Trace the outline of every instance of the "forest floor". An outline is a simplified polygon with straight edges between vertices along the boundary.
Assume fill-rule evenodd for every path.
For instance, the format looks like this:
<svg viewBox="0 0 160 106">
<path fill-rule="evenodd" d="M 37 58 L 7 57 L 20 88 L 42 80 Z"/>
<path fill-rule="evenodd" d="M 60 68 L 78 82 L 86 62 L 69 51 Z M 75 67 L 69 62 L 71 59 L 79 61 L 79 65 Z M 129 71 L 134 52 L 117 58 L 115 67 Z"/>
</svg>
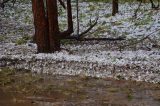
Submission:
<svg viewBox="0 0 160 106">
<path fill-rule="evenodd" d="M 160 106 L 160 86 L 159 88 L 160 79 L 160 10 L 153 10 L 148 3 L 143 4 L 137 13 L 137 17 L 133 16 L 139 4 L 134 2 L 120 4 L 119 13 L 115 16 L 111 16 L 111 3 L 93 2 L 82 2 L 79 4 L 80 8 L 79 16 L 80 24 L 80 33 L 90 26 L 90 21 L 93 22 L 98 16 L 98 24 L 88 33 L 86 37 L 90 38 L 94 37 L 99 38 L 104 37 L 106 38 L 111 37 L 113 38 L 122 37 L 126 39 L 122 41 L 87 41 L 63 40 L 62 43 L 62 51 L 50 54 L 37 53 L 36 45 L 32 43 L 32 39 L 34 32 L 31 3 L 27 0 L 20 1 L 22 0 L 18 0 L 12 8 L 12 3 L 7 4 L 4 10 L 0 9 L 0 105 L 6 106 L 4 105 L 7 101 L 9 105 L 11 104 L 17 106 L 25 105 L 42 106 L 65 105 L 69 106 L 74 105 L 91 105 L 95 106 L 99 105 L 110 106 Z M 60 30 L 65 30 L 67 25 L 65 16 L 66 18 L 65 10 L 59 7 Z M 74 29 L 76 35 L 76 16 L 75 3 L 73 2 L 73 7 Z M 42 72 L 48 75 L 41 75 Z"/>
<path fill-rule="evenodd" d="M 94 22 L 97 16 L 98 18 L 98 23 L 87 35 L 88 38 L 95 37 L 99 38 L 104 37 L 110 37 L 114 38 L 121 37 L 125 38 L 127 40 L 119 41 L 86 41 L 82 42 L 78 41 L 64 40 L 62 42 L 62 51 L 51 54 L 36 54 L 36 45 L 32 43 L 32 38 L 34 34 L 34 29 L 33 22 L 31 5 L 30 1 L 25 0 L 24 2 L 17 1 L 13 8 L 12 4 L 7 4 L 4 10 L 0 10 L 1 14 L 0 17 L 0 44 L 1 42 L 0 49 L 0 67 L 8 67 L 20 69 L 28 69 L 34 72 L 43 73 L 53 74 L 72 75 L 82 75 L 105 78 L 106 77 L 110 77 L 118 79 L 120 77 L 126 79 L 130 79 L 140 81 L 144 81 L 158 83 L 160 82 L 160 30 L 160 10 L 152 10 L 149 3 L 142 4 L 135 18 L 135 12 L 139 4 L 134 2 L 130 3 L 120 3 L 119 12 L 116 16 L 111 16 L 111 3 L 95 2 L 82 2 L 79 4 L 80 12 L 79 10 L 80 33 L 90 26 L 90 22 Z M 61 30 L 65 30 L 67 26 L 65 10 L 59 7 L 59 22 Z M 73 16 L 75 35 L 76 33 L 76 15 L 75 4 L 73 1 Z"/>
</svg>

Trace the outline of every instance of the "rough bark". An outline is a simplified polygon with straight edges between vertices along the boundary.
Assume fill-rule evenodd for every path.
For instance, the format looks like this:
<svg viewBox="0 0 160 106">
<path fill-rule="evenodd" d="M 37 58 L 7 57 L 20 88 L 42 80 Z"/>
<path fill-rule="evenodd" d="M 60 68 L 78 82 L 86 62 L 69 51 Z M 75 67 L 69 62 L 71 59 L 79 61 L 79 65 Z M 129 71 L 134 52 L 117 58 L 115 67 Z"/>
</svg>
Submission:
<svg viewBox="0 0 160 106">
<path fill-rule="evenodd" d="M 35 40 L 37 44 L 37 48 L 39 53 L 44 53 L 49 52 L 50 47 L 49 46 L 48 31 L 48 25 L 45 13 L 44 5 L 43 0 L 32 0 L 32 4 L 33 8 L 32 6 L 34 20 L 35 30 Z"/>
<path fill-rule="evenodd" d="M 32 0 L 32 7 L 34 20 L 35 30 L 35 34 L 34 38 L 36 43 L 37 43 L 38 48 L 38 52 L 44 52 L 42 53 L 48 52 L 52 52 L 59 51 L 60 49 L 60 41 L 61 39 L 71 35 L 72 32 L 73 34 L 73 28 L 72 13 L 71 4 L 71 0 L 67 0 L 67 7 L 68 29 L 66 31 L 62 32 L 59 31 L 58 16 L 58 10 L 57 1 L 59 1 L 63 7 L 65 7 L 65 3 L 60 0 L 36 0 Z M 45 1 L 46 5 L 46 9 L 44 6 L 44 1 Z"/>
<path fill-rule="evenodd" d="M 47 10 L 48 18 L 49 32 L 50 49 L 51 52 L 58 51 L 60 50 L 60 42 L 59 33 L 58 18 L 58 13 L 57 4 L 57 0 L 46 0 L 47 2 Z"/>
</svg>

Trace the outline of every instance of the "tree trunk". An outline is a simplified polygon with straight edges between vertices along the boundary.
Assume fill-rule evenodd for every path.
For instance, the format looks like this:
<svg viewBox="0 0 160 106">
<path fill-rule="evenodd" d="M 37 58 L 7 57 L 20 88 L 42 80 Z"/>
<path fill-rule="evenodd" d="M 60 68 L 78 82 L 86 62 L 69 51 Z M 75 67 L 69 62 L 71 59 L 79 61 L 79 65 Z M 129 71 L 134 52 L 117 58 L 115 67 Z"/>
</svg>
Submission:
<svg viewBox="0 0 160 106">
<path fill-rule="evenodd" d="M 32 7 L 34 20 L 35 30 L 35 40 L 37 44 L 37 48 L 39 53 L 46 53 L 50 51 L 49 41 L 48 36 L 48 24 L 45 13 L 44 5 L 43 0 L 32 0 Z"/>
<path fill-rule="evenodd" d="M 118 0 L 112 0 L 112 16 L 114 16 L 117 12 L 118 14 Z"/>
<path fill-rule="evenodd" d="M 68 26 L 67 30 L 60 33 L 60 35 L 61 39 L 65 38 L 69 36 L 73 33 L 73 25 L 72 14 L 71 1 L 72 0 L 67 0 L 67 22 Z"/>
<path fill-rule="evenodd" d="M 51 52 L 58 51 L 60 50 L 60 40 L 59 33 L 58 18 L 58 13 L 57 4 L 57 0 L 46 0 L 47 4 L 46 2 L 47 6 L 47 13 L 48 17 L 49 31 L 50 48 Z"/>
<path fill-rule="evenodd" d="M 71 4 L 71 0 L 67 0 L 67 11 L 68 25 L 68 29 L 66 31 L 62 32 L 59 31 L 58 16 L 58 11 L 57 0 L 32 0 L 32 8 L 34 20 L 35 30 L 35 34 L 34 38 L 36 43 L 38 47 L 38 52 L 43 53 L 49 53 L 57 51 L 61 50 L 60 49 L 60 41 L 61 39 L 71 35 L 72 32 L 73 34 L 73 26 L 72 17 Z M 61 4 L 65 4 L 62 2 L 61 0 Z M 44 5 L 46 2 L 46 8 Z M 64 7 L 66 6 L 64 5 L 63 5 Z"/>
</svg>

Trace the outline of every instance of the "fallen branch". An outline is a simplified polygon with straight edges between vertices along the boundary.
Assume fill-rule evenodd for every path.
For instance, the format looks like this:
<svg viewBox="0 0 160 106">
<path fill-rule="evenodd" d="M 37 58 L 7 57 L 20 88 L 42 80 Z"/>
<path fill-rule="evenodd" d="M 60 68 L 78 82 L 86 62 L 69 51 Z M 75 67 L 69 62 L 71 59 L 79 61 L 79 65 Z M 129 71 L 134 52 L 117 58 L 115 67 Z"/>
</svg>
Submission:
<svg viewBox="0 0 160 106">
<path fill-rule="evenodd" d="M 69 36 L 71 37 L 63 38 L 66 39 L 71 40 L 84 41 L 95 41 L 93 40 L 100 41 L 117 41 L 120 40 L 118 41 L 125 40 L 125 38 L 124 37 L 110 38 L 78 38 L 74 36 Z"/>
</svg>

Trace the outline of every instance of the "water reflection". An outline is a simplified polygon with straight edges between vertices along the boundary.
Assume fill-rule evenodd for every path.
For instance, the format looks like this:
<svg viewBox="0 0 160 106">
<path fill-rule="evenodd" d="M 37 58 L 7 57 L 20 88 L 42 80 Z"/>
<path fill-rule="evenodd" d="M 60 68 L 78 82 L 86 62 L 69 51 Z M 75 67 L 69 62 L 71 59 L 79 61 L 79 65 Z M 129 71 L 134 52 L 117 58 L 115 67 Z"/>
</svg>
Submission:
<svg viewBox="0 0 160 106">
<path fill-rule="evenodd" d="M 38 94 L 34 94 L 27 96 L 26 94 L 24 95 L 17 93 L 9 92 L 0 90 L 0 106 L 4 106 L 6 105 L 13 104 L 10 106 L 160 106 L 160 87 L 158 87 L 153 84 L 148 84 L 146 83 L 129 81 L 108 79 L 100 79 L 88 77 L 70 76 L 60 76 L 56 75 L 58 76 L 42 76 L 43 80 L 35 84 L 37 86 L 42 89 Z M 13 98 L 15 99 L 13 102 Z M 22 101 L 24 102 L 19 102 Z"/>
</svg>

